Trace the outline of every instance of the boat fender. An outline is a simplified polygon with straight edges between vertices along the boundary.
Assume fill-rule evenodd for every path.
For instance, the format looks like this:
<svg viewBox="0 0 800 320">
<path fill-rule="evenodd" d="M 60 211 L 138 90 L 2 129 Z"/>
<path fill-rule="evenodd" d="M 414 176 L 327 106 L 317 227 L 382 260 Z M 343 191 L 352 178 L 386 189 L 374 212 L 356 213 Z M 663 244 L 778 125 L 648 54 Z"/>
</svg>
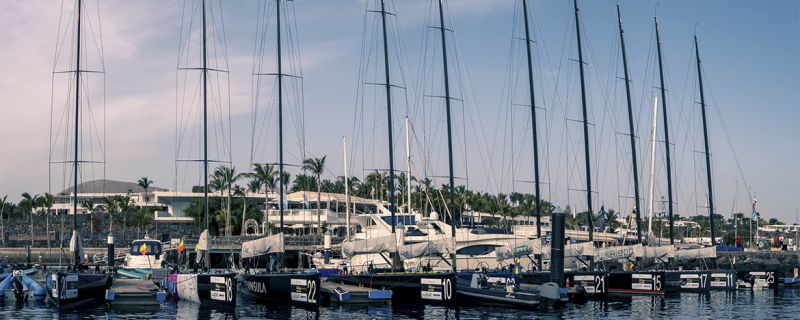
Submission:
<svg viewBox="0 0 800 320">
<path fill-rule="evenodd" d="M 163 303 L 165 301 L 166 297 L 166 292 L 163 290 L 161 290 L 156 293 L 156 299 L 159 303 Z"/>
<path fill-rule="evenodd" d="M 350 292 L 342 289 L 338 287 L 333 291 L 335 292 L 337 301 L 342 302 L 350 300 L 351 296 Z"/>
<path fill-rule="evenodd" d="M 115 300 L 115 293 L 113 290 L 109 289 L 108 288 L 105 292 L 105 300 L 110 302 Z"/>
<path fill-rule="evenodd" d="M 390 290 L 379 290 L 373 289 L 368 291 L 368 298 L 374 300 L 388 300 L 392 298 L 392 291 Z"/>
<path fill-rule="evenodd" d="M 541 298 L 552 301 L 556 301 L 560 300 L 561 296 L 561 288 L 559 288 L 558 284 L 551 282 L 547 282 L 549 283 L 545 283 L 539 287 L 540 295 Z"/>
<path fill-rule="evenodd" d="M 45 300 L 47 293 L 45 289 L 41 285 L 26 274 L 23 274 L 21 278 L 22 283 L 28 291 L 32 293 L 36 301 L 40 302 Z"/>
<path fill-rule="evenodd" d="M 11 278 L 12 278 L 11 274 L 2 274 L 4 275 L 0 275 L 0 286 L 0 300 L 4 299 L 6 291 L 10 288 L 11 282 Z"/>
</svg>

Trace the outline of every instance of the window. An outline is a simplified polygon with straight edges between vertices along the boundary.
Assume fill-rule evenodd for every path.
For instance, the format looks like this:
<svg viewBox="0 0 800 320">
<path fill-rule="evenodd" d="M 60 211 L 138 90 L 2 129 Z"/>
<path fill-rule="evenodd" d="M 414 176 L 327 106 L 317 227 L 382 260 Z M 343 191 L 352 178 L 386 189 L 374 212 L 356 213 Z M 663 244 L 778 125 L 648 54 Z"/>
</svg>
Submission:
<svg viewBox="0 0 800 320">
<path fill-rule="evenodd" d="M 468 246 L 457 250 L 456 253 L 459 254 L 473 256 L 480 255 L 484 255 L 488 254 L 492 252 L 496 249 L 496 245 L 471 245 L 473 246 Z"/>
</svg>

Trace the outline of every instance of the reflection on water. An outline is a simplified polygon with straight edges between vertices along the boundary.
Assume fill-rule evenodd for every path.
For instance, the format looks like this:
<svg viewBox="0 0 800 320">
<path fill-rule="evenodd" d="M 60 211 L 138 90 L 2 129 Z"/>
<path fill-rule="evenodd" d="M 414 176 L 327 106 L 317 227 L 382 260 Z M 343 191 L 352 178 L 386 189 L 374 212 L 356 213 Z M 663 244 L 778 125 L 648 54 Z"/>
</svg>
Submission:
<svg viewBox="0 0 800 320">
<path fill-rule="evenodd" d="M 497 307 L 485 307 L 463 306 L 452 308 L 437 306 L 417 306 L 413 305 L 391 306 L 341 306 L 310 308 L 299 308 L 286 305 L 264 305 L 241 299 L 236 309 L 212 309 L 188 302 L 174 302 L 152 307 L 110 307 L 100 304 L 84 309 L 58 314 L 49 304 L 32 302 L 18 303 L 11 298 L 0 302 L 0 319 L 108 319 L 152 320 L 159 319 L 291 319 L 298 320 L 339 319 L 343 320 L 376 319 L 526 319 L 535 318 L 546 319 L 599 318 L 635 318 L 639 319 L 658 318 L 692 318 L 696 319 L 715 318 L 757 319 L 796 318 L 800 313 L 800 290 L 758 291 L 715 292 L 708 294 L 685 294 L 667 297 L 613 297 L 605 301 L 591 301 L 581 304 L 569 305 L 557 312 L 545 313 Z"/>
</svg>

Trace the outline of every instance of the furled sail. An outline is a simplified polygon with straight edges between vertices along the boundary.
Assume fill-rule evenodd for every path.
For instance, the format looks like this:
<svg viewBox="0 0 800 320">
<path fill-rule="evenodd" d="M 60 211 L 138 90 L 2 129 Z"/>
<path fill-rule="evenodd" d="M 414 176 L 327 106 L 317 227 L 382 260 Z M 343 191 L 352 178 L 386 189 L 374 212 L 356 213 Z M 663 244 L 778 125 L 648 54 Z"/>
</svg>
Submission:
<svg viewBox="0 0 800 320">
<path fill-rule="evenodd" d="M 84 253 L 81 238 L 77 230 L 73 230 L 69 245 L 69 248 L 70 252 L 75 253 L 77 252 L 77 256 L 81 259 L 83 259 L 84 255 Z"/>
<path fill-rule="evenodd" d="M 249 258 L 267 254 L 284 252 L 284 236 L 283 232 L 278 234 L 242 243 L 241 258 Z"/>
<path fill-rule="evenodd" d="M 453 246 L 453 240 L 450 238 L 442 238 L 444 239 L 439 239 L 399 246 L 398 250 L 401 256 L 406 259 L 418 258 L 418 257 L 449 254 L 452 250 Z"/>
<path fill-rule="evenodd" d="M 716 258 L 717 254 L 716 253 L 716 247 L 707 247 L 707 248 L 680 250 L 675 251 L 674 255 L 677 260 L 702 259 L 705 258 Z"/>
<path fill-rule="evenodd" d="M 342 243 L 342 252 L 344 256 L 351 257 L 358 254 L 364 254 L 388 252 L 396 252 L 396 239 L 395 235 L 388 235 L 379 237 L 362 240 L 346 241 Z"/>
<path fill-rule="evenodd" d="M 197 245 L 196 250 L 207 250 L 207 236 L 208 230 L 205 230 L 200 234 L 199 239 Z"/>
<path fill-rule="evenodd" d="M 671 245 L 665 245 L 667 246 L 649 247 L 643 247 L 643 257 L 646 258 L 666 259 L 671 258 L 675 256 L 675 247 Z"/>
<path fill-rule="evenodd" d="M 597 248 L 594 255 L 596 261 L 610 261 L 622 259 L 632 259 L 643 256 L 644 252 L 643 248 L 640 243 L 636 245 L 624 246 L 616 246 Z"/>
</svg>

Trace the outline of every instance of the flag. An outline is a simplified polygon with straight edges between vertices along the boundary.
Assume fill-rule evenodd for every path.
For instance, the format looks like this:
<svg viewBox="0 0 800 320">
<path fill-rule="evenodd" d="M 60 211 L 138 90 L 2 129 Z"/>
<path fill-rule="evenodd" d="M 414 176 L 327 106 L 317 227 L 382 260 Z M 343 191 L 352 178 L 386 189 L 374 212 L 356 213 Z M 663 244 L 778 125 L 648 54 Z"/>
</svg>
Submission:
<svg viewBox="0 0 800 320">
<path fill-rule="evenodd" d="M 303 203 L 304 209 L 309 209 L 309 202 L 308 197 L 306 193 L 303 193 Z"/>
<path fill-rule="evenodd" d="M 599 213 L 598 216 L 598 227 L 600 231 L 604 231 L 605 229 L 605 215 L 606 213 L 603 206 L 602 205 Z"/>
<path fill-rule="evenodd" d="M 521 273 L 522 272 L 522 268 L 520 262 L 520 258 L 518 257 L 514 259 L 514 274 L 516 275 Z"/>
<path fill-rule="evenodd" d="M 757 200 L 754 196 L 752 206 L 752 218 L 754 221 L 757 217 L 756 207 L 757 203 Z"/>
<path fill-rule="evenodd" d="M 147 245 L 143 243 L 140 247 L 140 250 L 139 250 L 142 255 L 146 255 L 147 253 Z"/>
<path fill-rule="evenodd" d="M 179 253 L 182 253 L 184 250 L 184 240 L 182 239 L 179 244 L 177 249 Z"/>
</svg>

